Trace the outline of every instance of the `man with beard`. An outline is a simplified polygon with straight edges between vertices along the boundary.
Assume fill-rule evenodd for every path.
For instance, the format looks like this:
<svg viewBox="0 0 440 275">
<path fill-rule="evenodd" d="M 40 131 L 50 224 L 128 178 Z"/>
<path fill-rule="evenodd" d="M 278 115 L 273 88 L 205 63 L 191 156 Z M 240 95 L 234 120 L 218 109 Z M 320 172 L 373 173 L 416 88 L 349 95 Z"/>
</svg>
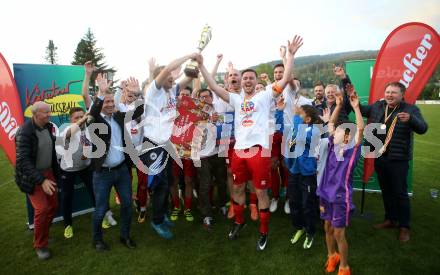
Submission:
<svg viewBox="0 0 440 275">
<path fill-rule="evenodd" d="M 326 104 L 324 96 L 325 85 L 320 81 L 319 81 L 314 84 L 314 93 L 315 97 L 313 101 L 312 102 L 313 107 L 315 107 L 319 113 L 320 116 L 322 116 L 326 107 Z"/>
<path fill-rule="evenodd" d="M 259 229 L 260 235 L 257 244 L 257 250 L 260 251 L 264 250 L 267 244 L 270 212 L 269 211 L 269 200 L 267 189 L 270 188 L 270 152 L 268 152 L 270 146 L 269 142 L 270 138 L 269 121 L 271 117 L 270 107 L 274 99 L 280 96 L 291 77 L 291 73 L 293 66 L 293 59 L 296 52 L 302 45 L 302 37 L 295 36 L 292 43 L 288 42 L 288 54 L 285 74 L 282 79 L 274 84 L 271 89 L 256 93 L 255 88 L 257 81 L 257 73 L 251 69 L 244 70 L 242 73 L 242 85 L 244 93 L 240 94 L 233 94 L 218 86 L 215 81 L 207 71 L 203 64 L 203 59 L 201 55 L 196 56 L 202 74 L 211 89 L 222 99 L 234 107 L 235 115 L 235 135 L 236 141 L 232 158 L 231 170 L 234 178 L 233 195 L 233 204 L 235 215 L 235 220 L 228 236 L 231 239 L 236 239 L 245 225 L 243 213 L 245 201 L 245 183 L 251 179 L 256 191 L 260 212 L 259 211 L 260 224 Z"/>
</svg>

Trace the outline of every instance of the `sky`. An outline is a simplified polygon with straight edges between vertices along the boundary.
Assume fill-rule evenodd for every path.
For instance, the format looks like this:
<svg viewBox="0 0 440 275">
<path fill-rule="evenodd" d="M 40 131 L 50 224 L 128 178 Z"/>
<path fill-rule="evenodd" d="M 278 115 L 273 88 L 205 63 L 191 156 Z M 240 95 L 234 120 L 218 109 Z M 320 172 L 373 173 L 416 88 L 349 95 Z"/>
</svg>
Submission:
<svg viewBox="0 0 440 275">
<path fill-rule="evenodd" d="M 133 76 L 141 80 L 148 76 L 148 58 L 155 57 L 158 63 L 164 65 L 177 58 L 195 51 L 201 30 L 206 23 L 212 27 L 212 39 L 203 53 L 208 70 L 214 64 L 217 54 L 222 53 L 224 58 L 219 71 L 224 71 L 228 61 L 232 61 L 235 67 L 241 69 L 279 58 L 279 47 L 296 34 L 303 36 L 305 45 L 297 52 L 297 56 L 315 55 L 358 50 L 378 50 L 389 33 L 403 23 L 415 21 L 426 23 L 440 32 L 440 0 L 412 1 L 405 0 L 387 1 L 342 1 L 252 0 L 236 0 L 210 1 L 186 0 L 136 1 L 132 0 L 116 1 L 111 0 L 103 1 L 51 1 L 47 0 L 31 1 L 2 1 L 0 21 L 0 50 L 12 68 L 12 63 L 25 63 L 44 64 L 45 50 L 49 40 L 53 40 L 58 49 L 58 64 L 70 64 L 73 59 L 73 54 L 79 41 L 90 27 L 96 38 L 98 47 L 102 48 L 107 64 L 117 69 L 116 79 L 123 79 Z"/>
</svg>

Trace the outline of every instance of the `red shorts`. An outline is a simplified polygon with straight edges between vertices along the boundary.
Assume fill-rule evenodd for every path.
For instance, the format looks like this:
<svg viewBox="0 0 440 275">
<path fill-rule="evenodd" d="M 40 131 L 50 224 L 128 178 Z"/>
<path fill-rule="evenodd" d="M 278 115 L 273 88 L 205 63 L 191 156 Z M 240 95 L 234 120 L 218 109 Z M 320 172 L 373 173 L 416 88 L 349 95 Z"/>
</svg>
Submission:
<svg viewBox="0 0 440 275">
<path fill-rule="evenodd" d="M 264 149 L 259 146 L 255 146 L 248 149 L 240 150 L 235 150 L 232 157 L 232 161 L 231 170 L 234 180 L 234 184 L 239 185 L 251 180 L 253 185 L 257 189 L 266 189 L 270 188 L 271 168 L 271 157 L 263 157 L 262 153 Z"/>
<path fill-rule="evenodd" d="M 196 176 L 196 169 L 191 159 L 182 159 L 184 158 L 181 159 L 183 166 L 183 173 L 184 177 L 190 177 L 192 178 Z M 174 177 L 180 177 L 182 173 L 182 170 L 178 164 L 173 160 L 172 168 L 172 172 Z"/>
<path fill-rule="evenodd" d="M 226 162 L 226 166 L 229 168 L 231 168 L 232 158 L 233 158 L 234 150 L 235 140 L 232 140 L 229 145 L 229 148 L 227 154 Z"/>
<path fill-rule="evenodd" d="M 281 151 L 282 137 L 283 137 L 282 133 L 276 131 L 272 137 L 272 141 L 271 156 L 273 158 L 280 158 L 281 156 Z"/>
</svg>

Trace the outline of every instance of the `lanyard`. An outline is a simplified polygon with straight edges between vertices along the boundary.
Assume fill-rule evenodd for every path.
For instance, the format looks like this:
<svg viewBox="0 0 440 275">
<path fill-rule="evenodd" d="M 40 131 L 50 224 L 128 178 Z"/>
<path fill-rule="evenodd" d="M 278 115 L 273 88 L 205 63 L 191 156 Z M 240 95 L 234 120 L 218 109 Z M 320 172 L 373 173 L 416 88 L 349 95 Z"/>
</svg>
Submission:
<svg viewBox="0 0 440 275">
<path fill-rule="evenodd" d="M 384 123 L 385 124 L 395 111 L 399 105 L 395 106 L 390 114 L 388 116 L 388 104 L 385 108 L 385 112 Z"/>
</svg>

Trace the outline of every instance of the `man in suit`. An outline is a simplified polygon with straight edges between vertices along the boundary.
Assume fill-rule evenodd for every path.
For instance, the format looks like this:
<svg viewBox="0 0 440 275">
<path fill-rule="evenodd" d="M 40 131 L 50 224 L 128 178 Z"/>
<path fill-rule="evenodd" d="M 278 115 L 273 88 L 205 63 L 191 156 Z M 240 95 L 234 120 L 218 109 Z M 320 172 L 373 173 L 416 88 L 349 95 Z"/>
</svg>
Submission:
<svg viewBox="0 0 440 275">
<path fill-rule="evenodd" d="M 130 175 L 129 174 L 128 157 L 123 150 L 126 146 L 126 141 L 125 137 L 131 137 L 124 126 L 125 112 L 117 111 L 115 107 L 114 95 L 110 91 L 109 87 L 110 83 L 100 73 L 97 78 L 99 89 L 98 94 L 90 110 L 90 115 L 92 118 L 92 123 L 88 122 L 88 127 L 90 134 L 94 152 L 97 156 L 92 156 L 93 182 L 93 187 L 96 203 L 95 211 L 93 215 L 93 247 L 98 251 L 102 251 L 109 250 L 109 246 L 103 241 L 102 226 L 101 228 L 102 221 L 108 208 L 109 198 L 111 187 L 114 186 L 120 197 L 121 201 L 121 218 L 120 241 L 127 247 L 131 249 L 136 247 L 135 242 L 129 237 L 132 212 L 131 201 L 132 195 Z M 143 104 L 139 104 L 134 112 L 133 119 L 140 117 L 143 112 Z"/>
</svg>

